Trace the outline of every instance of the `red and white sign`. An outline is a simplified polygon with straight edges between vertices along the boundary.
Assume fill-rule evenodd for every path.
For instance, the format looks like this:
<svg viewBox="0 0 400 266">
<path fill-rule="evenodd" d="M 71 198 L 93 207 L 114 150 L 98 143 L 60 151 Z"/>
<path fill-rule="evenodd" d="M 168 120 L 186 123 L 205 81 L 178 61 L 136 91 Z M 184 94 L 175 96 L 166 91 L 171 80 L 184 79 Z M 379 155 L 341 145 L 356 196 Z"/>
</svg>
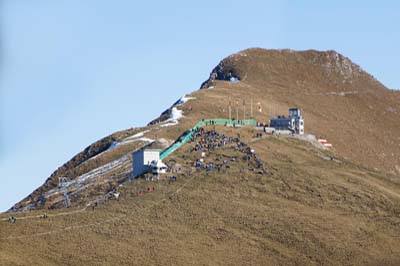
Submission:
<svg viewBox="0 0 400 266">
<path fill-rule="evenodd" d="M 261 103 L 259 101 L 257 104 L 257 109 L 259 112 L 263 112 L 262 111 Z"/>
<path fill-rule="evenodd" d="M 325 147 L 329 148 L 333 146 L 331 143 L 328 143 L 327 139 L 318 139 L 318 142 L 324 146 Z"/>
</svg>

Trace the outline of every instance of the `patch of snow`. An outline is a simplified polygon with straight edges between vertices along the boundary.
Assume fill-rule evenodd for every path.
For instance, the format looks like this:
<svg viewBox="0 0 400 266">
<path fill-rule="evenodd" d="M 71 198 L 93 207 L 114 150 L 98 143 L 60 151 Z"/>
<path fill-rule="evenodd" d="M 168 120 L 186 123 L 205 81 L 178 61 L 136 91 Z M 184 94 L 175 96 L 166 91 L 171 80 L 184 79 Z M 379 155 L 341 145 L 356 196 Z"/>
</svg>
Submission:
<svg viewBox="0 0 400 266">
<path fill-rule="evenodd" d="M 160 127 L 164 127 L 173 126 L 178 124 L 178 122 L 177 120 L 181 119 L 183 116 L 183 111 L 178 109 L 177 106 L 181 106 L 190 100 L 196 99 L 193 97 L 189 97 L 185 95 L 173 104 L 170 111 L 170 115 L 168 120 L 167 120 L 163 122 L 168 122 L 168 123 L 161 125 L 160 126 Z"/>
<path fill-rule="evenodd" d="M 150 131 L 148 130 L 144 131 L 143 131 L 136 134 L 130 137 L 131 138 L 136 138 L 141 137 L 146 133 Z"/>
<path fill-rule="evenodd" d="M 238 78 L 234 76 L 230 77 L 230 82 L 235 83 L 240 82 L 239 78 Z"/>
<path fill-rule="evenodd" d="M 167 123 L 160 125 L 160 127 L 167 127 L 174 126 L 178 124 L 178 121 L 174 120 L 172 121 L 171 121 Z"/>
<path fill-rule="evenodd" d="M 144 130 L 146 131 L 139 132 L 135 134 L 124 139 L 124 141 L 127 140 L 135 139 L 136 138 L 143 137 L 144 135 L 145 134 L 151 131 L 149 130 Z"/>
<path fill-rule="evenodd" d="M 156 140 L 152 139 L 143 137 L 144 138 L 137 139 L 140 141 L 149 142 L 153 142 Z"/>
<path fill-rule="evenodd" d="M 215 86 L 212 86 L 208 87 L 208 89 L 213 89 L 214 87 Z"/>
<path fill-rule="evenodd" d="M 127 144 L 129 143 L 142 141 L 145 142 L 154 142 L 154 140 L 149 138 L 143 137 L 142 138 L 130 139 L 124 140 L 126 141 L 121 142 L 121 145 Z"/>
<path fill-rule="evenodd" d="M 196 98 L 194 97 L 188 97 L 185 95 L 183 96 L 182 96 L 180 100 L 181 104 L 183 104 L 189 101 L 190 100 L 192 100 Z"/>
<path fill-rule="evenodd" d="M 124 141 L 120 142 L 113 141 L 111 145 L 104 151 L 88 159 L 87 161 L 92 160 L 112 150 L 115 148 L 130 142 L 131 141 L 127 141 L 123 140 Z"/>
<path fill-rule="evenodd" d="M 170 120 L 174 120 L 176 121 L 182 118 L 183 116 L 183 112 L 182 110 L 178 110 L 177 107 L 174 107 L 171 109 Z"/>
<path fill-rule="evenodd" d="M 112 143 L 106 151 L 108 151 L 113 149 L 121 145 L 122 143 L 114 141 Z"/>
<path fill-rule="evenodd" d="M 189 97 L 185 95 L 184 95 L 174 103 L 173 106 L 179 106 L 184 104 L 190 100 L 196 99 L 193 97 Z"/>
<path fill-rule="evenodd" d="M 168 146 L 172 143 L 164 138 L 160 138 L 160 139 L 157 140 L 162 144 L 166 146 Z"/>
</svg>

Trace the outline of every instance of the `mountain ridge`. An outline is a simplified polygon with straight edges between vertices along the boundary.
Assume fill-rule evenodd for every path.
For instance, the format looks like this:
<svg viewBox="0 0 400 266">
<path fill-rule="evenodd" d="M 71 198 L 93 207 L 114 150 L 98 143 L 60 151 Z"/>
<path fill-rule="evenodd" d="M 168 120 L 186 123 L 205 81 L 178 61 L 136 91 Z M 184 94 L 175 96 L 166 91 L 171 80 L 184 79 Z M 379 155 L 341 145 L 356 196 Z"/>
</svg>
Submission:
<svg viewBox="0 0 400 266">
<path fill-rule="evenodd" d="M 304 66 L 304 62 L 309 63 L 306 67 L 312 67 L 312 65 L 323 66 L 328 75 L 332 72 L 338 72 L 343 75 L 345 80 L 351 77 L 359 77 L 362 75 L 367 76 L 376 81 L 378 87 L 386 87 L 373 76 L 364 71 L 360 66 L 354 63 L 348 58 L 339 53 L 334 50 L 319 51 L 315 50 L 311 50 L 297 51 L 289 49 L 271 50 L 267 50 L 260 48 L 248 48 L 225 58 L 214 68 L 210 74 L 210 78 L 203 83 L 200 88 L 203 89 L 208 87 L 213 80 L 224 80 L 228 81 L 230 79 L 231 75 L 236 76 L 241 80 L 246 78 L 248 74 L 243 70 L 243 66 L 241 69 L 235 68 L 235 65 L 240 64 L 241 61 L 248 56 L 256 56 L 260 54 L 267 56 L 274 60 L 278 59 L 283 62 L 290 57 L 297 57 L 292 63 L 294 67 L 296 67 L 296 63 L 301 62 Z M 302 57 L 306 59 L 305 61 L 298 58 Z"/>
<path fill-rule="evenodd" d="M 46 183 L 13 207 L 10 213 L 0 214 L 0 260 L 3 265 L 186 265 L 399 265 L 400 244 L 400 93 L 387 88 L 346 58 L 334 52 L 247 49 L 224 59 L 211 73 L 200 89 L 182 97 L 146 126 L 116 132 L 90 145 L 53 173 Z M 162 161 L 174 170 L 158 179 L 140 177 L 132 180 L 132 152 L 145 147 L 167 148 L 178 143 L 180 147 Z M 301 108 L 305 121 L 305 135 L 267 134 L 253 126 L 225 126 L 226 119 L 253 119 L 260 123 L 267 123 L 270 117 L 287 114 L 289 107 Z M 204 129 L 192 131 L 189 141 L 179 143 L 196 124 Z M 327 150 L 316 138 L 325 138 L 334 146 Z M 223 118 L 220 123 L 211 123 L 216 118 Z M 66 209 L 66 194 L 70 204 Z"/>
<path fill-rule="evenodd" d="M 253 92 L 254 101 L 261 101 L 267 105 L 267 114 L 262 116 L 264 123 L 267 115 L 285 114 L 287 107 L 296 106 L 304 109 L 306 117 L 311 114 L 309 107 L 315 106 L 321 108 L 309 100 L 320 96 L 322 102 L 329 96 L 329 104 L 337 102 L 336 98 L 341 98 L 359 101 L 365 101 L 365 97 L 390 97 L 390 90 L 347 58 L 332 50 L 319 52 L 314 50 L 296 51 L 286 49 L 282 50 L 267 50 L 259 48 L 251 48 L 226 57 L 213 69 L 208 80 L 202 83 L 199 91 L 195 92 L 191 95 L 204 94 L 209 87 L 213 91 L 225 90 L 226 95 L 231 95 L 232 101 L 236 94 L 237 98 L 250 100 L 247 95 L 242 93 L 241 89 Z M 159 125 L 170 120 L 173 108 L 183 108 L 183 113 L 190 113 L 187 107 L 190 103 L 179 106 L 178 101 L 151 122 L 145 128 L 124 130 L 112 134 L 88 146 L 83 152 L 79 153 L 58 169 L 46 180 L 45 184 L 37 189 L 22 202 L 16 204 L 12 210 L 20 210 L 27 206 L 27 202 L 35 202 L 37 206 L 38 199 L 44 191 L 54 188 L 58 185 L 58 178 L 65 176 L 71 180 L 100 166 L 122 157 L 139 148 L 142 142 L 131 142 L 108 153 L 108 157 L 104 155 L 98 156 L 110 148 L 114 142 L 121 142 L 125 138 Z M 316 135 L 331 137 L 329 131 L 314 128 L 315 122 L 310 127 Z M 400 111 L 392 103 L 383 114 L 398 115 Z M 335 115 L 335 109 L 331 108 L 324 116 L 313 119 L 323 124 L 329 113 Z M 388 170 L 394 172 L 400 164 L 394 157 L 394 162 L 389 164 Z M 373 165 L 367 160 L 359 160 L 362 164 Z M 224 117 L 228 114 L 220 111 L 214 113 Z M 175 135 L 168 139 L 170 143 L 180 135 Z M 343 142 L 339 137 L 335 136 L 333 142 Z M 214 104 L 206 110 L 218 110 Z M 196 122 L 190 116 L 183 119 L 191 119 L 192 123 Z M 367 110 L 373 110 L 374 106 L 370 105 Z M 288 102 L 291 98 L 295 99 L 292 103 Z M 209 112 L 208 116 L 212 117 L 213 112 Z M 130 174 L 125 172 L 124 179 Z M 225 109 L 228 104 L 225 97 Z M 365 102 L 361 106 L 365 111 Z M 186 130 L 180 127 L 179 132 Z M 329 122 L 337 124 L 337 120 Z M 328 105 L 321 104 L 325 109 Z M 349 116 L 343 112 L 343 117 Z M 96 160 L 89 160 L 97 156 Z M 201 106 L 196 109 L 201 110 Z M 318 116 L 322 114 L 312 114 Z M 340 116 L 335 119 L 340 120 Z M 196 117 L 200 119 L 204 117 Z M 351 153 L 343 155 L 347 156 Z"/>
</svg>

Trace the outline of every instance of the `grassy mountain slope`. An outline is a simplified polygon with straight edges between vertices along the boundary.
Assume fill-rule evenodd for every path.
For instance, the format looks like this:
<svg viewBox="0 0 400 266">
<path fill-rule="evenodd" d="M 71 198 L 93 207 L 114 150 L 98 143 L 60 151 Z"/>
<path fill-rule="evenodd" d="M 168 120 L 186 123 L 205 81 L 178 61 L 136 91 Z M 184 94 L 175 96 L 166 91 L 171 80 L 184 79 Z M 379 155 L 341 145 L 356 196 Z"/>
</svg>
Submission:
<svg viewBox="0 0 400 266">
<path fill-rule="evenodd" d="M 145 128 L 131 129 L 115 133 L 91 145 L 53 173 L 43 186 L 15 206 L 15 210 L 44 208 L 59 206 L 60 198 L 50 199 L 44 204 L 38 204 L 38 198 L 46 191 L 56 188 L 60 177 L 65 176 L 70 180 L 127 155 L 127 165 L 131 162 L 130 153 L 148 143 L 138 141 L 126 143 L 111 151 L 103 152 L 115 142 L 120 142 L 141 132 L 148 132 L 143 136 L 155 139 L 163 137 L 166 144 L 175 140 L 180 134 L 203 118 L 228 117 L 229 101 L 232 107 L 232 117 L 236 118 L 236 109 L 238 108 L 239 120 L 243 118 L 243 101 L 245 101 L 248 119 L 250 115 L 250 105 L 253 100 L 253 117 L 261 122 L 267 122 L 270 116 L 286 114 L 289 107 L 298 107 L 303 110 L 306 121 L 306 131 L 329 140 L 339 154 L 370 167 L 381 169 L 393 173 L 400 174 L 400 124 L 399 93 L 386 88 L 374 78 L 347 58 L 333 51 L 322 52 L 314 51 L 305 51 L 249 49 L 225 58 L 212 72 L 209 79 L 202 84 L 202 89 L 190 94 L 197 99 L 177 107 L 183 110 L 185 117 L 180 124 L 172 127 L 162 127 L 160 121 L 167 123 L 172 109 L 166 111 Z M 107 191 L 129 175 L 129 171 L 115 170 L 115 178 L 108 178 Z M 263 109 L 262 113 L 256 112 L 256 103 L 260 103 Z M 237 83 L 229 82 L 232 76 L 241 80 Z M 95 199 L 91 196 L 86 201 Z"/>
<path fill-rule="evenodd" d="M 385 173 L 370 170 L 339 157 L 330 158 L 334 156 L 331 152 L 320 150 L 305 142 L 290 138 L 265 137 L 261 139 L 252 139 L 254 131 L 241 129 L 241 139 L 255 149 L 266 165 L 267 173 L 262 175 L 252 170 L 237 151 L 227 148 L 221 148 L 209 153 L 206 160 L 215 161 L 218 156 L 237 156 L 237 162 L 229 162 L 230 168 L 210 172 L 193 170 L 188 174 L 189 164 L 200 154 L 188 153 L 190 145 L 186 145 L 169 159 L 185 168 L 178 176 L 177 182 L 170 183 L 166 180 L 150 183 L 143 180 L 134 181 L 120 189 L 122 197 L 119 201 L 109 201 L 92 211 L 87 211 L 68 216 L 50 217 L 46 220 L 40 219 L 19 220 L 15 225 L 1 224 L 0 259 L 3 265 L 116 265 L 340 265 L 399 265 L 400 242 L 400 183 L 389 181 Z M 237 131 L 217 127 L 218 131 L 235 136 Z M 141 194 L 149 185 L 155 187 L 155 192 Z M 61 211 L 53 211 L 48 214 L 53 215 Z"/>
<path fill-rule="evenodd" d="M 184 116 L 178 123 L 170 119 L 172 107 L 146 127 L 117 132 L 91 145 L 53 173 L 44 185 L 13 207 L 15 211 L 34 210 L 16 215 L 17 223 L 12 225 L 0 220 L 0 261 L 2 265 L 56 264 L 75 265 L 155 265 L 210 265 L 399 265 L 400 207 L 400 93 L 387 88 L 347 58 L 335 52 L 248 49 L 226 58 L 211 72 L 210 78 L 202 84 L 201 89 L 187 96 L 196 98 L 173 107 L 183 111 Z M 152 183 L 139 179 L 118 188 L 122 197 L 120 201 L 106 201 L 93 211 L 88 206 L 127 179 L 132 171 L 131 152 L 149 144 L 149 139 L 156 139 L 161 146 L 167 146 L 203 118 L 228 118 L 228 105 L 232 106 L 232 117 L 243 119 L 243 100 L 246 107 L 246 118 L 250 117 L 251 101 L 253 105 L 253 117 L 260 122 L 267 122 L 270 116 L 286 114 L 289 107 L 302 108 L 305 119 L 306 132 L 328 139 L 333 145 L 332 151 L 323 151 L 304 141 L 292 138 L 264 136 L 261 140 L 253 138 L 256 132 L 252 128 L 232 129 L 217 127 L 218 131 L 233 136 L 239 133 L 245 142 L 255 149 L 266 165 L 266 174 L 259 174 L 240 159 L 221 172 L 199 172 L 188 166 L 200 155 L 190 153 L 188 144 L 165 161 L 172 165 L 178 163 L 183 166 L 176 182 L 161 181 Z M 63 176 L 75 184 L 69 189 L 72 207 L 68 209 L 57 209 L 63 206 L 57 179 Z M 219 156 L 242 156 L 229 149 L 220 149 L 207 156 L 214 160 Z M 49 215 L 48 219 L 22 218 L 44 214 L 45 209 Z M 155 192 L 141 194 L 149 185 L 155 187 Z M 41 195 L 50 195 L 45 202 L 40 201 Z M 262 112 L 255 111 L 257 103 L 261 104 Z M 71 216 L 62 214 L 76 210 Z M 82 185 L 77 180 L 87 180 Z"/>
<path fill-rule="evenodd" d="M 233 92 L 232 100 L 246 97 L 247 103 L 253 97 L 254 101 L 262 103 L 265 110 L 273 115 L 285 114 L 288 107 L 295 106 L 302 108 L 306 119 L 307 131 L 319 136 L 327 138 L 334 144 L 335 149 L 343 155 L 371 166 L 388 170 L 393 170 L 400 165 L 400 156 L 396 156 L 400 148 L 400 119 L 399 99 L 394 92 L 386 88 L 375 79 L 347 58 L 333 51 L 322 52 L 312 51 L 296 52 L 289 50 L 278 51 L 274 50 L 250 49 L 231 56 L 222 61 L 212 74 L 210 80 L 203 84 L 203 89 L 215 84 L 225 88 L 218 92 L 222 95 Z M 226 78 L 230 73 L 240 78 L 241 82 L 228 84 L 217 80 Z"/>
</svg>

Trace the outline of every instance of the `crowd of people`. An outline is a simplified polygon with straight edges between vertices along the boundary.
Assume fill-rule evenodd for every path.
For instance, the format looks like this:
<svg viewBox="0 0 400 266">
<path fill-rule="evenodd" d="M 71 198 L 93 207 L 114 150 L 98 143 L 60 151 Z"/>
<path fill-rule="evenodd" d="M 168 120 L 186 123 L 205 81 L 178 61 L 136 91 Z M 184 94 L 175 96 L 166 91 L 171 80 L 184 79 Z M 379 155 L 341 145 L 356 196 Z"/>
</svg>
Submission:
<svg viewBox="0 0 400 266">
<path fill-rule="evenodd" d="M 199 128 L 193 134 L 190 141 L 194 146 L 189 149 L 189 153 L 197 152 L 201 152 L 202 157 L 193 162 L 193 167 L 196 167 L 198 169 L 203 169 L 207 171 L 217 170 L 219 172 L 223 167 L 227 168 L 231 167 L 227 164 L 230 162 L 236 162 L 238 158 L 237 157 L 223 158 L 217 157 L 215 161 L 211 161 L 205 162 L 203 157 L 205 156 L 205 152 L 209 152 L 214 150 L 220 148 L 228 146 L 228 147 L 240 152 L 244 154 L 243 160 L 247 161 L 248 167 L 253 167 L 257 169 L 259 173 L 264 173 L 264 163 L 248 145 L 240 140 L 240 133 L 235 138 L 231 137 L 221 134 L 214 130 L 206 130 L 203 128 Z"/>
<path fill-rule="evenodd" d="M 225 134 L 220 134 L 214 130 L 211 130 L 207 131 L 203 128 L 199 128 L 193 134 L 190 141 L 191 143 L 196 142 L 195 146 L 189 150 L 189 152 L 198 151 L 204 151 L 208 150 L 209 151 L 219 147 L 223 147 L 231 143 L 235 143 L 239 142 L 239 138 L 233 138 L 223 135 Z"/>
</svg>

